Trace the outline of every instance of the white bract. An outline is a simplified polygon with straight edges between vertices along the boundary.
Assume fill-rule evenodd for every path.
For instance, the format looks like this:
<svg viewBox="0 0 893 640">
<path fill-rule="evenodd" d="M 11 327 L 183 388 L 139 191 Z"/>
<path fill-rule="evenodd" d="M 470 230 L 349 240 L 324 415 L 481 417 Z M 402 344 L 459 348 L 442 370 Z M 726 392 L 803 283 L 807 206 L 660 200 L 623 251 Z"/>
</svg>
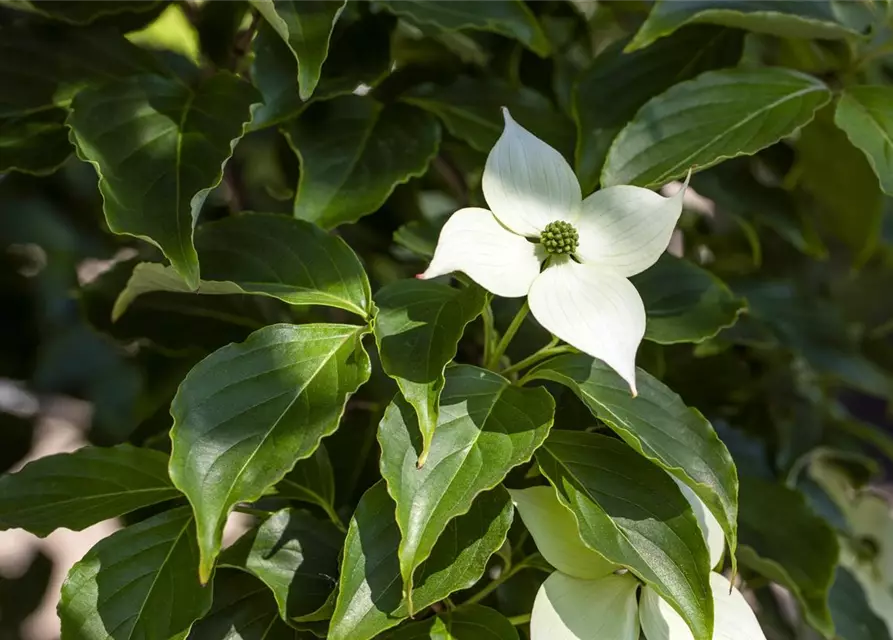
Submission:
<svg viewBox="0 0 893 640">
<path fill-rule="evenodd" d="M 635 396 L 635 355 L 645 331 L 645 312 L 642 300 L 628 278 L 652 266 L 667 247 L 681 212 L 684 188 L 668 199 L 650 190 L 633 186 L 616 186 L 603 189 L 583 199 L 576 176 L 561 154 L 516 123 L 504 108 L 505 129 L 488 157 L 483 176 L 483 192 L 490 209 L 463 208 L 453 214 L 442 229 L 431 265 L 419 278 L 432 278 L 460 270 L 490 292 L 503 297 L 527 297 L 534 317 L 552 334 L 584 352 L 607 363 L 626 380 Z"/>
<path fill-rule="evenodd" d="M 542 555 L 556 570 L 542 585 L 535 599 L 530 624 L 532 640 L 638 640 L 642 630 L 647 640 L 693 640 L 693 634 L 678 612 L 649 586 L 643 586 L 629 573 L 616 573 L 619 568 L 586 546 L 580 536 L 575 517 L 559 500 L 552 486 L 539 486 L 510 492 L 514 503 Z M 742 595 L 723 575 L 714 572 L 709 575 L 714 604 L 714 640 L 766 640 L 757 619 Z M 705 538 L 713 566 L 721 559 L 724 547 L 723 535 L 718 522 L 695 494 L 682 484 L 677 482 L 693 509 Z M 637 603 L 637 592 L 641 585 L 642 595 Z"/>
</svg>

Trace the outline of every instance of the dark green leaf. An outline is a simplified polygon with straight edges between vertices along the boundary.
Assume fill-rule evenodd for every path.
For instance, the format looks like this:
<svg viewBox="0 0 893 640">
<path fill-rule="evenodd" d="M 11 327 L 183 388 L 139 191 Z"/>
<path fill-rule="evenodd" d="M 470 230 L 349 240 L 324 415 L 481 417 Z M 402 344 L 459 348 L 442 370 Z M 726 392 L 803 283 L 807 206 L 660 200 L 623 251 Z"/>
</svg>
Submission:
<svg viewBox="0 0 893 640">
<path fill-rule="evenodd" d="M 312 620 L 327 619 L 331 612 L 331 604 L 326 606 L 337 584 L 338 558 L 343 542 L 343 534 L 330 523 L 321 522 L 305 511 L 284 509 L 273 514 L 256 529 L 245 534 L 221 555 L 220 566 L 228 566 L 247 570 L 262 581 L 272 590 L 282 619 L 286 621 L 293 619 Z"/>
<path fill-rule="evenodd" d="M 316 637 L 308 632 L 299 631 L 289 626 L 279 618 L 275 600 L 265 585 L 251 575 L 238 571 L 224 569 L 217 572 L 214 579 L 214 600 L 210 612 L 193 626 L 188 636 L 188 640 L 311 640 Z"/>
<path fill-rule="evenodd" d="M 330 38 L 336 22 L 348 0 L 256 0 L 252 0 L 253 5 L 288 46 L 297 62 L 298 71 L 297 76 L 300 99 L 307 101 L 313 93 L 319 81 L 323 65 L 328 55 Z"/>
<path fill-rule="evenodd" d="M 605 423 L 633 448 L 688 486 L 700 497 L 721 524 L 733 554 L 737 538 L 736 528 L 738 483 L 735 465 L 728 451 L 710 424 L 701 413 L 686 406 L 678 395 L 642 369 L 637 369 L 638 397 L 631 397 L 628 386 L 611 368 L 585 354 L 559 356 L 540 365 L 527 375 L 529 380 L 551 380 L 567 386 L 587 405 L 594 416 Z"/>
<path fill-rule="evenodd" d="M 244 214 L 199 226 L 195 233 L 195 246 L 202 265 L 202 278 L 196 292 L 208 294 L 231 294 L 248 293 L 270 296 L 295 305 L 322 305 L 341 308 L 367 318 L 371 305 L 371 292 L 367 276 L 357 256 L 341 238 L 326 233 L 310 223 L 283 216 L 263 214 Z M 190 288 L 173 270 L 157 263 L 143 263 L 136 266 L 130 279 L 115 303 L 112 318 L 118 319 L 138 296 L 155 291 L 181 292 L 190 293 Z"/>
<path fill-rule="evenodd" d="M 811 511 L 802 494 L 779 484 L 745 476 L 741 477 L 739 529 L 741 544 L 738 555 L 741 563 L 788 588 L 803 606 L 806 619 L 827 638 L 834 638 L 834 625 L 828 605 L 828 595 L 834 579 L 839 550 L 836 535 L 827 522 Z"/>
<path fill-rule="evenodd" d="M 793 133 L 812 119 L 817 109 L 829 101 L 831 93 L 824 84 L 811 76 L 780 68 L 738 69 L 706 72 L 694 79 L 678 84 L 646 103 L 612 143 L 601 177 L 601 185 L 633 184 L 642 186 L 659 185 L 684 176 L 690 168 L 704 169 L 727 158 L 752 154 Z"/>
<path fill-rule="evenodd" d="M 83 25 L 91 23 L 101 18 L 124 13 L 141 13 L 150 11 L 156 8 L 159 3 L 158 0 L 118 0 L 111 2 L 104 0 L 79 0 L 75 2 L 68 0 L 40 0 L 31 4 L 36 11 L 54 19 L 72 24 Z"/>
<path fill-rule="evenodd" d="M 409 614 L 403 595 L 397 547 L 400 541 L 400 530 L 395 520 L 395 505 L 384 482 L 378 482 L 363 496 L 351 521 L 344 549 L 338 599 L 329 634 L 329 640 L 367 640 L 396 625 Z M 450 521 L 427 561 L 419 568 L 413 597 L 415 608 L 420 610 L 476 583 L 484 573 L 489 558 L 504 544 L 513 516 L 513 508 L 507 492 L 500 487 L 477 497 L 466 514 Z"/>
<path fill-rule="evenodd" d="M 413 279 L 397 281 L 380 289 L 375 298 L 379 311 L 376 318 L 374 330 L 383 370 L 396 381 L 404 397 L 415 409 L 422 435 L 423 449 L 420 461 L 424 463 L 438 419 L 439 400 L 445 382 L 444 371 L 446 366 L 455 356 L 466 325 L 480 315 L 487 300 L 486 294 L 479 286 L 457 289 L 434 282 Z"/>
<path fill-rule="evenodd" d="M 397 104 L 385 106 L 371 99 L 355 96 L 345 96 L 312 105 L 284 129 L 291 145 L 300 159 L 301 171 L 294 207 L 295 216 L 327 228 L 354 221 L 380 207 L 397 185 L 423 174 L 439 147 L 440 131 L 437 121 L 427 113 L 407 105 Z"/>
<path fill-rule="evenodd" d="M 226 72 L 219 72 L 203 80 L 194 90 L 178 81 L 149 75 L 84 89 L 72 102 L 68 123 L 80 156 L 94 165 L 99 176 L 106 218 L 112 231 L 140 237 L 157 245 L 192 289 L 199 285 L 199 264 L 192 240 L 194 223 L 207 195 L 221 180 L 223 167 L 250 120 L 251 104 L 260 100 L 257 92 L 246 82 Z"/>
<path fill-rule="evenodd" d="M 328 513 L 331 517 L 334 513 L 335 490 L 334 477 L 331 463 L 325 445 L 321 443 L 311 456 L 300 461 L 294 467 L 277 486 L 277 495 L 317 505 Z"/>
<path fill-rule="evenodd" d="M 837 566 L 835 579 L 829 595 L 829 605 L 834 624 L 836 637 L 842 640 L 890 640 L 891 636 L 886 624 L 873 610 L 862 587 L 850 571 L 842 566 Z"/>
<path fill-rule="evenodd" d="M 379 14 L 351 23 L 342 29 L 340 22 L 333 36 L 324 71 L 310 100 L 322 100 L 352 93 L 360 85 L 375 87 L 390 71 L 389 39 L 394 20 L 392 16 Z M 255 54 L 252 70 L 252 78 L 263 96 L 265 102 L 255 113 L 251 128 L 260 128 L 283 122 L 299 114 L 308 103 L 301 99 L 298 88 L 293 79 L 297 73 L 297 63 L 287 46 L 269 26 L 263 26 L 254 40 L 253 47 Z"/>
<path fill-rule="evenodd" d="M 857 35 L 836 19 L 830 0 L 815 0 L 808 2 L 796 0 L 658 0 L 630 45 L 631 49 L 646 47 L 659 38 L 666 36 L 685 24 L 694 23 L 710 23 L 740 28 L 785 37 L 834 39 Z"/>
<path fill-rule="evenodd" d="M 732 326 L 746 307 L 745 301 L 735 296 L 724 283 L 709 272 L 686 260 L 664 253 L 655 265 L 630 279 L 641 295 L 645 305 L 647 320 L 645 338 L 661 344 L 671 344 L 683 342 L 700 342 L 715 335 L 723 329 Z"/>
<path fill-rule="evenodd" d="M 491 0 L 484 3 L 473 0 L 382 0 L 381 4 L 397 15 L 417 24 L 434 26 L 446 32 L 469 29 L 489 31 L 518 40 L 541 57 L 549 55 L 551 48 L 549 41 L 533 14 L 521 0 Z"/>
<path fill-rule="evenodd" d="M 862 264 L 872 255 L 880 237 L 884 206 L 884 196 L 872 167 L 866 157 L 834 123 L 832 117 L 832 109 L 829 105 L 818 114 L 813 122 L 803 129 L 797 142 L 799 175 L 802 185 L 818 199 L 810 212 L 818 221 L 819 230 L 825 235 L 843 242 L 853 251 L 855 264 Z M 870 134 L 878 141 L 877 132 Z"/>
<path fill-rule="evenodd" d="M 72 453 L 62 453 L 38 459 L 25 466 L 20 472 L 0 477 L 0 530 L 20 527 L 43 537 L 60 527 L 78 531 L 104 520 L 122 515 L 142 507 L 176 498 L 181 495 L 171 484 L 167 471 L 167 456 L 157 451 L 125 445 L 109 448 L 86 447 Z"/>
<path fill-rule="evenodd" d="M 704 71 L 735 65 L 740 58 L 743 47 L 743 33 L 733 29 L 707 26 L 685 28 L 647 49 L 630 53 L 623 53 L 623 46 L 627 41 L 617 43 L 599 55 L 581 77 L 577 88 L 574 109 L 578 127 L 576 154 L 576 169 L 584 194 L 594 190 L 613 139 L 647 101 L 678 83 L 696 76 Z"/>
<path fill-rule="evenodd" d="M 258 500 L 266 490 L 281 480 L 298 460 L 311 456 L 322 438 L 336 430 L 348 397 L 364 383 L 370 375 L 370 361 L 361 343 L 366 327 L 332 324 L 288 325 L 271 325 L 252 334 L 244 343 L 228 345 L 201 361 L 183 381 L 170 409 L 175 422 L 170 434 L 173 446 L 170 473 L 175 485 L 188 497 L 196 514 L 199 543 L 202 552 L 201 577 L 207 582 L 220 548 L 223 526 L 230 510 L 238 502 Z"/>
<path fill-rule="evenodd" d="M 452 135 L 466 142 L 474 149 L 486 153 L 493 147 L 502 132 L 504 125 L 501 107 L 508 107 L 514 119 L 570 158 L 574 143 L 574 132 L 572 123 L 543 95 L 527 87 L 517 86 L 499 78 L 475 79 L 467 77 L 461 77 L 449 86 L 426 84 L 414 88 L 402 96 L 403 100 L 427 110 L 439 117 Z"/>
<path fill-rule="evenodd" d="M 386 635 L 383 640 L 518 640 L 518 633 L 510 621 L 498 611 L 479 605 L 472 605 L 450 611 L 433 618 L 407 625 Z"/>
<path fill-rule="evenodd" d="M 542 471 L 557 489 L 560 500 L 575 513 L 583 541 L 609 561 L 626 567 L 658 593 L 679 612 L 688 624 L 697 640 L 711 640 L 713 627 L 713 602 L 708 579 L 710 564 L 706 545 L 697 521 L 688 503 L 670 477 L 621 441 L 595 433 L 555 430 L 536 455 Z"/>
<path fill-rule="evenodd" d="M 39 175 L 45 175 L 53 172 L 68 159 L 73 150 L 68 138 L 68 131 L 64 124 L 66 114 L 64 110 L 55 108 L 22 116 L 0 119 L 0 174 L 9 171 L 17 171 Z"/>
<path fill-rule="evenodd" d="M 142 73 L 160 73 L 161 69 L 150 54 L 132 44 L 112 29 L 69 29 L 41 26 L 30 28 L 4 28 L 0 40 L 0 86 L 4 87 L 0 100 L 0 117 L 10 117 L 44 110 L 59 105 L 65 105 L 85 83 L 123 78 Z M 46 46 L 45 42 L 52 42 L 52 46 Z M 107 6 L 115 3 L 101 2 Z M 69 5 L 78 3 L 65 2 Z"/>
<path fill-rule="evenodd" d="M 98 543 L 71 569 L 63 586 L 58 611 L 64 637 L 88 640 L 129 640 L 133 638 L 169 638 L 185 635 L 195 620 L 204 615 L 211 607 L 212 591 L 209 586 L 202 587 L 197 578 L 199 554 L 196 546 L 194 520 L 188 508 L 184 507 L 163 513 L 115 533 Z"/>
<path fill-rule="evenodd" d="M 548 435 L 554 416 L 554 401 L 544 389 L 522 389 L 497 374 L 473 366 L 461 365 L 447 369 L 445 386 L 440 399 L 440 413 L 427 460 L 422 468 L 416 469 L 422 449 L 422 436 L 415 413 L 407 402 L 398 397 L 389 406 L 380 425 L 378 437 L 382 449 L 381 472 L 397 505 L 397 519 L 402 535 L 398 552 L 405 593 L 410 597 L 414 588 L 413 575 L 417 567 L 429 557 L 435 544 L 450 521 L 468 511 L 477 495 L 498 485 L 511 469 L 529 460 Z"/>
<path fill-rule="evenodd" d="M 889 195 L 893 195 L 893 88 L 880 86 L 858 86 L 847 89 L 840 98 L 835 114 L 835 123 L 846 132 L 851 142 L 864 152 L 872 168 L 877 175 L 884 191 Z"/>
</svg>

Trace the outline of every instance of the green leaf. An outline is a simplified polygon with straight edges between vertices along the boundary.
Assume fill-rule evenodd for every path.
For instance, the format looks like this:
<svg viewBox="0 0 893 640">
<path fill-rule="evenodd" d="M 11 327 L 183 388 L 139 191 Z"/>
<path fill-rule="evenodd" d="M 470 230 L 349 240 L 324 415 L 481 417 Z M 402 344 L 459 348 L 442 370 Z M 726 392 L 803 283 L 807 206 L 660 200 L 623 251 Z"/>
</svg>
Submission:
<svg viewBox="0 0 893 640">
<path fill-rule="evenodd" d="M 447 32 L 470 29 L 489 31 L 518 40 L 542 58 L 548 56 L 552 50 L 549 41 L 530 9 L 521 0 L 493 0 L 483 3 L 472 0 L 382 0 L 381 4 L 391 12 L 416 24 L 433 26 Z"/>
<path fill-rule="evenodd" d="M 144 73 L 164 73 L 151 54 L 133 45 L 120 34 L 111 29 L 67 29 L 42 25 L 25 28 L 4 28 L 0 44 L 0 86 L 4 87 L 0 100 L 0 117 L 18 116 L 67 104 L 78 90 L 87 83 L 128 77 Z M 65 2 L 69 5 L 78 3 Z"/>
<path fill-rule="evenodd" d="M 300 98 L 305 101 L 312 95 L 319 81 L 323 65 L 328 55 L 330 38 L 335 25 L 348 0 L 261 0 L 260 0 L 252 0 L 252 4 L 262 15 L 279 36 L 288 46 L 297 62 L 298 69 L 297 78 Z"/>
<path fill-rule="evenodd" d="M 334 324 L 270 325 L 250 335 L 244 343 L 226 345 L 197 364 L 182 383 L 170 409 L 175 422 L 171 431 L 172 451 L 170 474 L 175 485 L 186 495 L 195 510 L 201 556 L 200 574 L 203 582 L 207 582 L 220 549 L 222 531 L 228 514 L 236 503 L 258 500 L 268 488 L 280 481 L 298 460 L 311 456 L 322 438 L 336 430 L 348 398 L 370 377 L 370 361 L 361 343 L 366 327 Z"/>
<path fill-rule="evenodd" d="M 836 570 L 835 580 L 829 595 L 829 604 L 835 628 L 836 637 L 846 640 L 890 640 L 891 636 L 886 624 L 874 611 L 870 605 L 866 594 L 859 582 L 848 569 L 839 565 Z"/>
<path fill-rule="evenodd" d="M 658 593 L 682 615 L 697 640 L 711 640 L 713 627 L 713 603 L 708 577 L 710 570 L 708 552 L 700 528 L 690 507 L 672 480 L 661 470 L 619 440 L 594 433 L 555 430 L 536 455 L 541 470 L 558 491 L 559 499 L 575 513 L 583 541 L 609 561 L 626 567 Z"/>
<path fill-rule="evenodd" d="M 893 88 L 880 86 L 857 86 L 846 89 L 841 96 L 836 109 L 834 120 L 837 126 L 844 130 L 852 143 L 864 152 L 885 193 L 893 196 Z"/>
<path fill-rule="evenodd" d="M 629 48 L 633 50 L 648 46 L 656 40 L 670 34 L 685 24 L 696 23 L 709 23 L 739 28 L 783 37 L 806 38 L 839 39 L 858 35 L 836 19 L 830 0 L 817 0 L 806 2 L 795 0 L 658 0 L 652 9 L 645 23 L 641 26 Z"/>
<path fill-rule="evenodd" d="M 551 380 L 570 388 L 586 405 L 594 416 L 606 424 L 634 449 L 691 488 L 706 505 L 717 519 L 725 532 L 730 550 L 734 554 L 737 538 L 738 484 L 736 468 L 731 456 L 711 425 L 700 412 L 686 406 L 678 395 L 642 369 L 637 369 L 638 397 L 631 397 L 627 384 L 609 367 L 585 354 L 559 356 L 540 365 L 527 375 L 526 380 Z"/>
<path fill-rule="evenodd" d="M 34 460 L 17 473 L 0 477 L 0 530 L 20 527 L 42 537 L 61 527 L 78 531 L 107 519 L 117 517 L 142 507 L 180 497 L 167 475 L 167 456 L 157 451 L 125 445 L 108 448 L 86 447 L 71 453 L 61 453 Z"/>
<path fill-rule="evenodd" d="M 18 171 L 38 175 L 46 175 L 54 172 L 66 161 L 73 151 L 64 122 L 67 114 L 64 110 L 55 108 L 22 116 L 0 119 L 0 174 L 10 171 Z"/>
<path fill-rule="evenodd" d="M 327 618 L 332 609 L 326 606 L 336 586 L 339 554 L 341 550 L 344 534 L 330 523 L 320 522 L 307 512 L 293 509 L 283 509 L 273 514 L 257 528 L 245 534 L 221 555 L 220 565 L 243 569 L 255 575 L 273 591 L 281 619 L 319 620 Z"/>
<path fill-rule="evenodd" d="M 873 253 L 880 237 L 884 210 L 884 196 L 873 169 L 866 157 L 835 124 L 832 118 L 833 109 L 829 106 L 818 113 L 814 121 L 804 128 L 796 143 L 798 154 L 798 171 L 801 183 L 817 200 L 809 213 L 818 220 L 818 227 L 825 237 L 844 242 L 854 253 L 853 262 L 861 266 Z"/>
<path fill-rule="evenodd" d="M 366 17 L 342 28 L 341 21 L 333 34 L 325 69 L 310 100 L 322 100 L 353 93 L 360 84 L 374 88 L 390 71 L 390 33 L 395 21 L 393 17 L 384 13 Z M 253 41 L 255 55 L 252 66 L 252 78 L 263 96 L 264 102 L 255 113 L 251 128 L 256 129 L 280 123 L 298 115 L 309 103 L 301 98 L 294 79 L 297 74 L 297 63 L 289 48 L 269 25 L 263 25 Z"/>
<path fill-rule="evenodd" d="M 836 535 L 826 521 L 812 512 L 801 493 L 785 486 L 760 479 L 742 476 L 741 481 L 739 527 L 741 543 L 738 556 L 741 563 L 788 588 L 802 605 L 807 621 L 828 638 L 834 638 L 834 625 L 828 605 L 828 595 L 833 583 L 839 551 Z"/>
<path fill-rule="evenodd" d="M 382 452 L 380 467 L 390 493 L 397 505 L 397 521 L 402 534 L 398 551 L 401 573 L 411 613 L 418 609 L 413 608 L 413 575 L 417 567 L 429 557 L 435 544 L 450 521 L 468 511 L 477 495 L 498 485 L 513 468 L 528 461 L 547 436 L 554 418 L 554 401 L 544 389 L 522 389 L 497 374 L 468 365 L 460 365 L 447 369 L 446 383 L 440 399 L 440 411 L 427 462 L 422 468 L 416 469 L 422 449 L 422 437 L 417 418 L 411 407 L 401 398 L 396 398 L 389 406 L 380 424 L 378 437 Z"/>
<path fill-rule="evenodd" d="M 199 554 L 196 544 L 194 521 L 187 507 L 165 512 L 119 531 L 99 542 L 71 569 L 63 586 L 58 612 L 64 637 L 82 640 L 128 640 L 134 638 L 169 638 L 185 635 L 195 620 L 204 615 L 211 608 L 212 592 L 211 587 L 202 587 L 197 578 Z"/>
<path fill-rule="evenodd" d="M 795 71 L 778 68 L 736 69 L 706 72 L 694 79 L 678 84 L 646 103 L 612 143 L 601 177 L 602 186 L 633 184 L 642 186 L 661 185 L 675 178 L 683 177 L 690 168 L 704 169 L 728 158 L 752 154 L 793 133 L 812 119 L 817 109 L 829 101 L 831 93 L 821 81 Z"/>
<path fill-rule="evenodd" d="M 206 294 L 256 294 L 270 296 L 294 305 L 321 305 L 341 308 L 366 318 L 371 311 L 371 292 L 369 282 L 362 265 L 353 250 L 340 238 L 326 233 L 310 223 L 283 216 L 267 214 L 244 214 L 199 226 L 195 233 L 195 246 L 202 265 L 202 278 L 195 292 Z M 143 263 L 136 266 L 130 279 L 116 301 L 112 314 L 113 319 L 118 319 L 138 296 L 155 291 L 192 292 L 188 285 L 171 269 L 156 263 Z"/>
<path fill-rule="evenodd" d="M 695 26 L 685 28 L 647 49 L 625 54 L 623 48 L 627 41 L 619 42 L 600 54 L 581 76 L 575 95 L 574 109 L 578 130 L 576 153 L 576 170 L 584 193 L 589 193 L 595 189 L 612 141 L 621 130 L 647 101 L 678 83 L 696 76 L 704 71 L 735 65 L 740 58 L 743 48 L 743 33 L 737 30 L 708 26 Z"/>
<path fill-rule="evenodd" d="M 402 595 L 399 560 L 396 550 L 400 540 L 400 531 L 395 520 L 395 504 L 388 494 L 385 482 L 379 482 L 364 494 L 351 521 L 344 548 L 338 600 L 328 636 L 329 640 L 367 640 L 396 625 L 410 614 Z M 491 556 L 504 544 L 513 516 L 513 508 L 506 490 L 500 487 L 477 497 L 468 513 L 451 521 L 418 573 L 414 595 L 415 608 L 419 611 L 459 590 L 469 588 L 481 578 Z"/>
<path fill-rule="evenodd" d="M 310 633 L 294 629 L 281 620 L 278 614 L 276 603 L 267 587 L 261 582 L 249 574 L 228 569 L 224 569 L 217 572 L 214 579 L 214 601 L 210 612 L 193 626 L 188 636 L 189 640 L 312 640 L 316 637 Z"/>
<path fill-rule="evenodd" d="M 277 495 L 282 497 L 301 501 L 316 505 L 326 511 L 331 517 L 334 512 L 335 490 L 334 475 L 330 459 L 324 444 L 320 444 L 311 456 L 300 461 L 294 467 L 277 486 Z"/>
<path fill-rule="evenodd" d="M 539 137 L 569 157 L 574 144 L 575 133 L 571 122 L 548 99 L 538 92 L 525 86 L 518 86 L 500 78 L 477 79 L 463 76 L 447 87 L 429 83 L 413 88 L 402 96 L 402 100 L 431 112 L 439 118 L 452 135 L 468 143 L 472 148 L 487 154 L 502 133 L 504 125 L 501 107 L 507 106 L 516 120 Z"/>
<path fill-rule="evenodd" d="M 733 325 L 740 314 L 746 310 L 746 302 L 733 294 L 725 284 L 711 273 L 686 260 L 664 253 L 655 265 L 631 279 L 644 301 L 647 318 L 645 338 L 660 344 L 673 344 L 683 342 L 700 342 Z"/>
<path fill-rule="evenodd" d="M 144 13 L 155 9 L 158 4 L 158 0 L 118 0 L 114 3 L 103 0 L 79 0 L 75 2 L 64 0 L 41 0 L 30 4 L 36 11 L 51 18 L 76 25 L 85 25 L 93 22 L 101 18 L 126 13 Z"/>
<path fill-rule="evenodd" d="M 421 466 L 427 457 L 438 418 L 440 396 L 445 382 L 444 369 L 454 357 L 466 326 L 480 314 L 487 301 L 486 293 L 478 286 L 457 289 L 434 282 L 413 279 L 396 281 L 379 290 L 375 298 L 378 309 L 374 330 L 383 370 L 396 381 L 404 397 L 415 409 L 422 435 L 422 452 L 418 461 Z"/>
<path fill-rule="evenodd" d="M 259 101 L 259 95 L 248 83 L 226 72 L 219 72 L 203 80 L 193 89 L 178 80 L 151 76 L 143 76 L 84 89 L 73 99 L 67 123 L 80 157 L 94 165 L 99 176 L 106 218 L 112 231 L 142 238 L 158 246 L 193 290 L 199 283 L 199 264 L 192 240 L 195 222 L 207 195 L 222 179 L 223 167 L 250 120 L 252 103 Z"/>
<path fill-rule="evenodd" d="M 440 130 L 437 121 L 427 113 L 410 106 L 401 104 L 383 105 L 370 99 L 357 96 L 345 96 L 312 105 L 305 110 L 298 119 L 287 125 L 284 131 L 300 160 L 301 170 L 294 207 L 295 216 L 327 228 L 354 221 L 378 209 L 397 185 L 424 174 L 440 143 Z"/>
<path fill-rule="evenodd" d="M 510 621 L 498 611 L 479 605 L 472 605 L 458 608 L 428 619 L 407 625 L 386 635 L 382 640 L 518 640 L 518 633 Z"/>
</svg>

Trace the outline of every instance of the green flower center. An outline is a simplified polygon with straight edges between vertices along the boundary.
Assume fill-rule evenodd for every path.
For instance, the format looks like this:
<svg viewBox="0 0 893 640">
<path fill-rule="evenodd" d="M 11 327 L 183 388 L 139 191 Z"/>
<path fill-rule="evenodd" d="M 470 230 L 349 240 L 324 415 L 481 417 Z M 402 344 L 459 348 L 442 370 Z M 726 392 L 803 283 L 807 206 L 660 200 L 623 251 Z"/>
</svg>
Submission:
<svg viewBox="0 0 893 640">
<path fill-rule="evenodd" d="M 547 225 L 541 235 L 540 240 L 547 253 L 554 255 L 573 254 L 577 250 L 579 238 L 578 232 L 570 223 L 563 221 L 554 221 Z"/>
</svg>

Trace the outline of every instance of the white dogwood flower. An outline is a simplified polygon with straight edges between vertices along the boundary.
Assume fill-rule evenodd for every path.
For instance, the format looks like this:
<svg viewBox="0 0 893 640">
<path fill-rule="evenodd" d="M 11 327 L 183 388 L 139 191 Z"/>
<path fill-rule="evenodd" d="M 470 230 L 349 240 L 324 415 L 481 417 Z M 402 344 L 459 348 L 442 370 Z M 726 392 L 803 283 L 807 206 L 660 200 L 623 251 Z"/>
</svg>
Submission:
<svg viewBox="0 0 893 640">
<path fill-rule="evenodd" d="M 643 585 L 630 572 L 618 573 L 619 566 L 612 564 L 583 543 L 573 513 L 560 502 L 552 486 L 537 486 L 526 489 L 510 491 L 514 503 L 544 559 L 556 569 L 544 582 L 536 596 L 530 622 L 531 640 L 638 640 L 642 631 L 647 640 L 693 640 L 692 633 L 680 614 L 649 586 Z M 721 574 L 713 572 L 709 576 L 714 606 L 714 640 L 766 640 L 753 612 L 740 592 Z M 711 562 L 715 567 L 722 556 L 724 541 L 720 525 L 706 507 L 692 491 L 677 482 L 692 507 L 708 546 Z M 642 589 L 641 598 L 637 600 L 638 588 Z"/>
<path fill-rule="evenodd" d="M 419 278 L 431 278 L 460 270 L 488 291 L 503 297 L 528 297 L 531 312 L 541 325 L 562 340 L 609 365 L 628 382 L 635 396 L 635 354 L 644 335 L 646 318 L 643 302 L 628 278 L 652 266 L 666 249 L 682 209 L 683 189 L 669 199 L 650 190 L 633 186 L 610 186 L 583 199 L 576 175 L 560 153 L 516 123 L 504 108 L 505 129 L 488 156 L 483 176 L 483 192 L 490 209 L 465 208 L 453 213 L 443 228 L 430 266 Z"/>
</svg>

